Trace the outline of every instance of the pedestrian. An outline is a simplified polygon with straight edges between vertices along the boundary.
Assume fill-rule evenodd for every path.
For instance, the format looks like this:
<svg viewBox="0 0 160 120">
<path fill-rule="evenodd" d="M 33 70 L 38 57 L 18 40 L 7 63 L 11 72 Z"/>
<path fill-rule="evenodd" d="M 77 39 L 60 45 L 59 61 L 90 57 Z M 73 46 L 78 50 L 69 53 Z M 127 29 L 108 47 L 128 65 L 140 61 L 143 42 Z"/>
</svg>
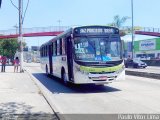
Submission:
<svg viewBox="0 0 160 120">
<path fill-rule="evenodd" d="M 5 72 L 5 68 L 7 60 L 8 59 L 4 56 L 3 55 L 1 59 L 2 67 L 1 72 Z"/>
<path fill-rule="evenodd" d="M 17 56 L 14 61 L 14 72 L 18 72 L 18 68 L 20 61 L 19 63 L 19 58 Z"/>
</svg>

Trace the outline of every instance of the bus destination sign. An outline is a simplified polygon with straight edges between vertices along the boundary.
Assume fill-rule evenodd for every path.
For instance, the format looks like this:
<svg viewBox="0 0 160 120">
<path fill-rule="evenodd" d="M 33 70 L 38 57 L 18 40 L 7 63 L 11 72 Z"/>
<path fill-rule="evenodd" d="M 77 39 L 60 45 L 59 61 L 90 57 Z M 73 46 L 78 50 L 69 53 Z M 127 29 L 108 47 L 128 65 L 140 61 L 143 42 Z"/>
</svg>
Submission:
<svg viewBox="0 0 160 120">
<path fill-rule="evenodd" d="M 77 28 L 79 29 L 75 29 L 75 32 L 79 34 L 111 34 L 118 33 L 118 29 L 110 28 Z"/>
</svg>

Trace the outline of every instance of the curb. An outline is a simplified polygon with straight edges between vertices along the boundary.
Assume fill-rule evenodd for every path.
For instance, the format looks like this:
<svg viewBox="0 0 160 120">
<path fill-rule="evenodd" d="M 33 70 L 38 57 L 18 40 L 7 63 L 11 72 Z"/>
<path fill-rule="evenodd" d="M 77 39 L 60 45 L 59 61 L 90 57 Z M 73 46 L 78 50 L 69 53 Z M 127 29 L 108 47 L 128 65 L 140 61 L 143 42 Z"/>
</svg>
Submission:
<svg viewBox="0 0 160 120">
<path fill-rule="evenodd" d="M 34 82 L 37 86 L 41 92 L 41 93 L 51 108 L 52 110 L 59 120 L 63 117 L 59 114 L 63 114 L 62 113 L 60 109 L 59 110 L 57 106 L 51 97 L 52 95 L 52 93 L 48 91 L 46 87 L 42 85 L 44 84 L 41 83 L 33 76 L 32 75 L 29 71 L 28 73 L 28 70 L 25 70 L 26 72 Z"/>
<path fill-rule="evenodd" d="M 126 70 L 125 73 L 126 71 L 126 75 L 130 75 L 142 77 L 151 78 L 160 80 L 160 74 L 156 73 L 150 73 L 144 72 L 132 71 Z"/>
</svg>

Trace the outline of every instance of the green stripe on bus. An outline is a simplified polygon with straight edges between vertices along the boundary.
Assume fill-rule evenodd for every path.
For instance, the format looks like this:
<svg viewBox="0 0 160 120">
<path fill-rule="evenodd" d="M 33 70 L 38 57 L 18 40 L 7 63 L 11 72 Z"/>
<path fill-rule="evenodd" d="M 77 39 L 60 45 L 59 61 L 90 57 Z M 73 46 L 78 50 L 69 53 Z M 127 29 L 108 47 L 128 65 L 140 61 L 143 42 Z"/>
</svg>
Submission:
<svg viewBox="0 0 160 120">
<path fill-rule="evenodd" d="M 80 70 L 82 71 L 89 72 L 112 72 L 120 70 L 123 66 L 123 64 L 120 64 L 120 65 L 112 67 L 110 67 L 98 68 L 92 67 L 80 66 Z"/>
</svg>

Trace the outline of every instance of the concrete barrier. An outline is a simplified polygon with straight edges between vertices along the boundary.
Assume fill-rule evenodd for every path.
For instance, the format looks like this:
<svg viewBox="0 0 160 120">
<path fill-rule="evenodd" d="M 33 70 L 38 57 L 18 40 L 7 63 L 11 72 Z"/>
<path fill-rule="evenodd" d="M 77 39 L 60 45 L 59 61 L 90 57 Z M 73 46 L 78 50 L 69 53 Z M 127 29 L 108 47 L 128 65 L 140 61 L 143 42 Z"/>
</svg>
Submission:
<svg viewBox="0 0 160 120">
<path fill-rule="evenodd" d="M 126 70 L 126 75 L 131 75 L 135 76 L 144 77 L 156 79 L 159 79 L 160 81 L 160 74 L 156 73 L 140 72 L 136 71 L 132 71 Z"/>
</svg>

